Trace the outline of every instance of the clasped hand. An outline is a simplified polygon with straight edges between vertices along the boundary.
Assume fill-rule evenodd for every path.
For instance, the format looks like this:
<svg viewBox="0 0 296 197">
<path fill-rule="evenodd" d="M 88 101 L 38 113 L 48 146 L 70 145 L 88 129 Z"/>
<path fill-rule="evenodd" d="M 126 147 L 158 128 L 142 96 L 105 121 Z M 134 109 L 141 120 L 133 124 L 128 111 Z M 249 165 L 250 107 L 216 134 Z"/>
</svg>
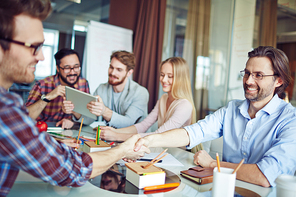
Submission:
<svg viewBox="0 0 296 197">
<path fill-rule="evenodd" d="M 142 139 L 140 135 L 139 134 L 135 135 L 134 135 L 118 146 L 121 146 L 122 149 L 125 150 L 125 155 L 123 158 L 124 161 L 133 162 L 138 159 L 144 156 L 146 152 L 146 154 L 148 154 L 150 153 L 150 149 L 147 146 L 141 145 L 141 147 L 135 148 L 138 142 Z"/>
</svg>

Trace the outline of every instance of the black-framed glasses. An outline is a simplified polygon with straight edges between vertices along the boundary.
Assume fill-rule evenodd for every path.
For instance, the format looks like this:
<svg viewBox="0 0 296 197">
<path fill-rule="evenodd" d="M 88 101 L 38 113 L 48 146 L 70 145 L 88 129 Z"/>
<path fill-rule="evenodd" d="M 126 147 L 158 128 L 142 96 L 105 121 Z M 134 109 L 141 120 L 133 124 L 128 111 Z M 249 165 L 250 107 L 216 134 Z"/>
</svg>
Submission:
<svg viewBox="0 0 296 197">
<path fill-rule="evenodd" d="M 264 75 L 260 72 L 255 72 L 251 73 L 248 71 L 243 70 L 241 71 L 240 72 L 240 76 L 247 79 L 251 75 L 253 79 L 257 80 L 261 80 L 265 77 L 272 76 L 278 76 L 277 74 L 269 75 Z"/>
<path fill-rule="evenodd" d="M 40 50 L 43 46 L 43 43 L 42 43 L 35 45 L 28 43 L 17 41 L 7 38 L 0 38 L 2 40 L 3 40 L 14 43 L 20 45 L 25 46 L 31 48 L 35 49 L 34 50 L 33 54 L 34 56 L 37 55 Z"/>
<path fill-rule="evenodd" d="M 63 70 L 65 74 L 70 73 L 73 68 L 74 72 L 79 72 L 81 68 L 80 66 L 68 67 L 64 67 L 64 68 L 59 66 L 59 68 Z"/>
</svg>

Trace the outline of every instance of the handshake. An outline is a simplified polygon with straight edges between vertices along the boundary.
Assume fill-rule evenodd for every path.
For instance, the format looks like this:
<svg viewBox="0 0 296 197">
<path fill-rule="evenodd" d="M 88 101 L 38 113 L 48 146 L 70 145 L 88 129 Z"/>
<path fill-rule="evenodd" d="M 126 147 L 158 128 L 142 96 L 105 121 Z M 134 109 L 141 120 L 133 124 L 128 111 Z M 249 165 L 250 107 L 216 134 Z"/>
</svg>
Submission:
<svg viewBox="0 0 296 197">
<path fill-rule="evenodd" d="M 138 134 L 137 134 L 135 135 L 134 135 L 118 146 L 116 147 L 114 147 L 119 149 L 119 151 L 124 151 L 123 161 L 124 160 L 130 162 L 132 162 L 144 156 L 146 152 L 147 155 L 148 154 L 150 153 L 150 149 L 148 147 L 148 142 Z"/>
<path fill-rule="evenodd" d="M 138 159 L 144 156 L 146 154 L 144 153 L 148 154 L 150 153 L 150 149 L 148 147 L 148 140 L 145 140 L 145 138 L 140 138 L 142 137 L 138 134 L 136 134 L 131 137 L 124 142 L 117 146 L 113 148 L 112 148 L 115 152 L 116 150 L 116 154 L 122 155 L 122 159 L 128 162 L 133 162 Z M 77 147 L 76 139 L 65 139 L 67 140 L 62 140 L 62 142 L 69 146 L 74 148 L 78 148 L 79 146 Z"/>
</svg>

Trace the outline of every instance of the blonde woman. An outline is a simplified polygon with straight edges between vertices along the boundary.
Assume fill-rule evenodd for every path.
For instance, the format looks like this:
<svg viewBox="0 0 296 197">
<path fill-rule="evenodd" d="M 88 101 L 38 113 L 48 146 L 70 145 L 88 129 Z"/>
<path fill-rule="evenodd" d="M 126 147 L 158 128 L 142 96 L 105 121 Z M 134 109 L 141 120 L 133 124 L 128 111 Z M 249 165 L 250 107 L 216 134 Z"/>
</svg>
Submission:
<svg viewBox="0 0 296 197">
<path fill-rule="evenodd" d="M 186 62 L 183 58 L 177 57 L 171 57 L 164 61 L 160 65 L 160 81 L 162 88 L 165 93 L 157 102 L 154 108 L 151 112 L 143 121 L 139 123 L 125 128 L 115 129 L 111 127 L 101 127 L 101 138 L 105 140 L 112 141 L 124 141 L 128 138 L 135 134 L 139 133 L 142 137 L 151 134 L 156 133 L 160 133 L 169 130 L 177 128 L 181 128 L 185 126 L 190 125 L 196 122 L 195 108 L 192 95 L 189 72 L 189 68 Z M 158 122 L 158 129 L 154 132 L 149 133 L 145 133 L 157 120 Z"/>
</svg>

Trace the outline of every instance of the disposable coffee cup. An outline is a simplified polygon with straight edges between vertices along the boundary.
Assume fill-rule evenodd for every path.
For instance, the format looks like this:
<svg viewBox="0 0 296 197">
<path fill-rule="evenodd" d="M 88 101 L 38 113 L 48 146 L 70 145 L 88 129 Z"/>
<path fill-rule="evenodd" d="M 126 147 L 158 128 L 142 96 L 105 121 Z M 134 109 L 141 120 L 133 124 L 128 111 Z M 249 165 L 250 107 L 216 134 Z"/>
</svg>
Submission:
<svg viewBox="0 0 296 197">
<path fill-rule="evenodd" d="M 276 183 L 276 196 L 279 197 L 296 197 L 296 177 L 291 175 L 286 175 L 282 174 L 284 175 L 279 175 L 275 181 Z"/>
<path fill-rule="evenodd" d="M 232 174 L 232 173 L 234 170 L 235 169 L 220 167 L 220 172 L 219 172 L 217 167 L 215 167 L 213 171 L 213 183 L 212 196 L 215 197 L 222 197 L 220 196 L 227 197 L 233 197 L 234 195 L 235 187 L 236 173 Z"/>
</svg>

